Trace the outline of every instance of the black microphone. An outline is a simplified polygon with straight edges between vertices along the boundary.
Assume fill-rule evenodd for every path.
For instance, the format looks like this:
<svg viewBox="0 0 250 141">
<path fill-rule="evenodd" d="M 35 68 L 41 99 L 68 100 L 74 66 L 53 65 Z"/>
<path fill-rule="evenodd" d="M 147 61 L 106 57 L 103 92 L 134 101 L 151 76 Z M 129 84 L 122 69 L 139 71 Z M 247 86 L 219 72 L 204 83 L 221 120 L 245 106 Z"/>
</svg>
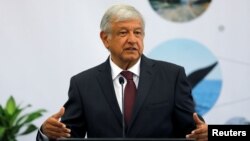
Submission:
<svg viewBox="0 0 250 141">
<path fill-rule="evenodd" d="M 123 87 L 124 82 L 124 78 L 123 77 L 119 77 L 119 82 Z"/>
<path fill-rule="evenodd" d="M 123 77 L 119 77 L 119 82 L 122 88 L 121 91 L 122 89 L 122 122 L 123 134 L 123 138 L 125 138 L 126 137 L 125 132 L 125 124 L 124 109 L 124 85 L 123 87 L 124 82 L 124 78 Z"/>
</svg>

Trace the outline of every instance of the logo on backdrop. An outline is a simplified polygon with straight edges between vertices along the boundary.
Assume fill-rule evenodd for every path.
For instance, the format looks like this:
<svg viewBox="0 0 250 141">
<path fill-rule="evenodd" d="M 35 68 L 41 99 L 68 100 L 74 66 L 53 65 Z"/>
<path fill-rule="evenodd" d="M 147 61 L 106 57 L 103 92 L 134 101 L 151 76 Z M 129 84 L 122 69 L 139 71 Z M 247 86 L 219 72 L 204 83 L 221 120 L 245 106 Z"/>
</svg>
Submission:
<svg viewBox="0 0 250 141">
<path fill-rule="evenodd" d="M 210 4 L 212 0 L 149 0 L 151 6 L 156 13 L 165 19 L 168 20 L 175 22 L 187 22 L 192 20 L 198 17 L 204 13 L 204 11 L 206 11 Z"/>
<path fill-rule="evenodd" d="M 192 86 L 192 94 L 196 105 L 195 109 L 198 114 L 203 115 L 209 111 L 214 105 L 219 97 L 222 86 L 222 80 L 220 68 L 220 64 L 218 63 L 217 59 L 208 48 L 201 44 L 195 41 L 187 39 L 175 39 L 173 40 L 167 41 L 154 48 L 151 52 L 149 52 L 148 56 L 154 59 L 161 60 L 174 63 L 180 65 L 184 67 L 188 78 Z"/>
</svg>

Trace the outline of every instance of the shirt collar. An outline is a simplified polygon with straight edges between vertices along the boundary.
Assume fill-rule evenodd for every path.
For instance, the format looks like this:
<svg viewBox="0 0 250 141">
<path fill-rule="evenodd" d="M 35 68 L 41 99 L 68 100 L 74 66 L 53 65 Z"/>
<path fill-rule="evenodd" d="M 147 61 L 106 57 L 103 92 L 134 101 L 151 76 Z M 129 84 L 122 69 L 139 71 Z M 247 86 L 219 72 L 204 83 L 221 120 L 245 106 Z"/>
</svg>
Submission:
<svg viewBox="0 0 250 141">
<path fill-rule="evenodd" d="M 111 66 L 112 80 L 114 80 L 117 76 L 121 75 L 119 74 L 124 70 L 122 69 L 115 64 L 111 59 L 111 57 L 109 57 L 110 64 Z M 130 68 L 127 70 L 131 72 L 138 77 L 139 77 L 140 71 L 140 66 L 141 58 L 139 58 L 139 59 L 135 65 L 134 65 Z"/>
</svg>

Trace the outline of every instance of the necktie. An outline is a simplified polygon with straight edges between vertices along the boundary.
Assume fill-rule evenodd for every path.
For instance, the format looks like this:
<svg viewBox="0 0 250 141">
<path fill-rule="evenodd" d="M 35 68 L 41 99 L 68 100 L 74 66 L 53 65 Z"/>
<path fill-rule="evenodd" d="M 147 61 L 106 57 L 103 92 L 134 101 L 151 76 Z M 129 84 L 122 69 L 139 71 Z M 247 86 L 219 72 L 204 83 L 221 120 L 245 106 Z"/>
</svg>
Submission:
<svg viewBox="0 0 250 141">
<path fill-rule="evenodd" d="M 133 73 L 129 71 L 125 71 L 121 72 L 121 75 L 123 75 L 127 81 L 127 83 L 125 87 L 124 94 L 124 116 L 126 125 L 129 125 L 132 115 L 133 107 L 135 102 L 136 94 L 136 88 L 135 84 L 133 80 Z"/>
</svg>

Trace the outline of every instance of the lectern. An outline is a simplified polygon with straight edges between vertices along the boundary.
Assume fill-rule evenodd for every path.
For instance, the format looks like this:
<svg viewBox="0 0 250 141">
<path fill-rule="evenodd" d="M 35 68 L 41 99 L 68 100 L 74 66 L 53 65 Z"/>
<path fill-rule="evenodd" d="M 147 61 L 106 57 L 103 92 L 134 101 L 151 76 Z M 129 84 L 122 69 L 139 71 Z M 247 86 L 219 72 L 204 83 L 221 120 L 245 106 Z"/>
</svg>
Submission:
<svg viewBox="0 0 250 141">
<path fill-rule="evenodd" d="M 59 141 L 195 141 L 194 139 L 178 138 L 66 138 L 62 139 L 57 140 Z"/>
</svg>

